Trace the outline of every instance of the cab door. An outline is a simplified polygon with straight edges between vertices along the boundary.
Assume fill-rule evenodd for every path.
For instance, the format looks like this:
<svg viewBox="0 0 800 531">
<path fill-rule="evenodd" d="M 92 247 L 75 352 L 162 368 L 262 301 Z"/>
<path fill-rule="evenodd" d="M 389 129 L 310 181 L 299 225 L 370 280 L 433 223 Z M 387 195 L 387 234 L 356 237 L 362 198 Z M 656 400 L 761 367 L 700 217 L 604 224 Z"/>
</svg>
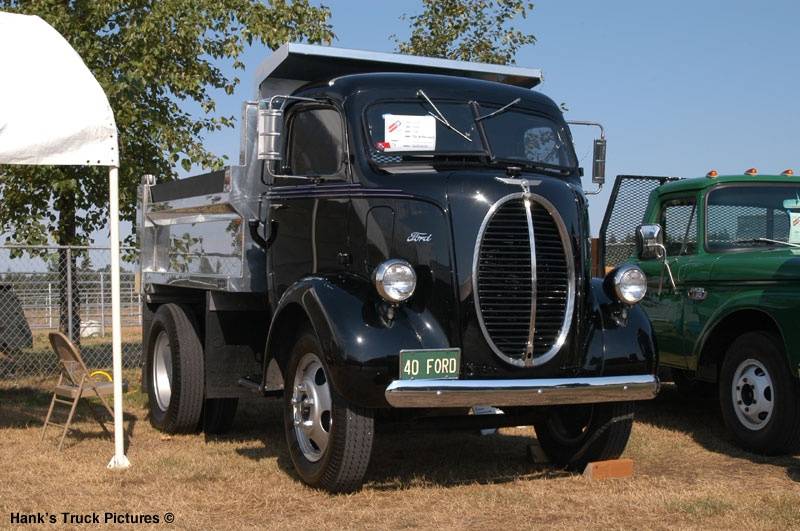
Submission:
<svg viewBox="0 0 800 531">
<path fill-rule="evenodd" d="M 340 112 L 334 107 L 316 103 L 295 104 L 287 114 L 287 126 L 286 163 L 280 175 L 274 178 L 269 191 L 269 218 L 271 230 L 275 230 L 274 239 L 269 249 L 270 273 L 269 283 L 276 300 L 294 283 L 307 275 L 334 273 L 349 266 L 350 247 L 348 225 L 350 202 L 344 124 Z"/>
<path fill-rule="evenodd" d="M 675 285 L 674 289 L 665 262 L 656 258 L 638 261 L 640 266 L 648 277 L 648 290 L 646 298 L 641 303 L 652 323 L 659 351 L 659 360 L 661 364 L 678 368 L 688 368 L 688 356 L 691 351 L 685 332 L 685 315 L 687 300 L 687 290 L 697 282 L 697 275 L 701 273 L 702 268 L 698 256 L 698 244 L 697 201 L 695 193 L 690 195 L 668 196 L 662 200 L 657 222 L 663 227 L 664 242 L 667 252 L 666 262 L 671 270 Z"/>
</svg>

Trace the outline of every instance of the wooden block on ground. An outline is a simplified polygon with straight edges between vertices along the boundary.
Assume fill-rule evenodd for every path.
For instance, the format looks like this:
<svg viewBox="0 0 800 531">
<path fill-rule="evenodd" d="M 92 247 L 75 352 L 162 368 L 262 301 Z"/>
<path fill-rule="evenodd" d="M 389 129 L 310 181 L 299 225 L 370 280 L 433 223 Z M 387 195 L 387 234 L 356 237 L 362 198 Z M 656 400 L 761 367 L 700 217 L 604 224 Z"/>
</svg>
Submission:
<svg viewBox="0 0 800 531">
<path fill-rule="evenodd" d="M 625 478 L 632 476 L 634 467 L 632 459 L 618 459 L 612 460 L 592 462 L 588 463 L 583 473 L 584 477 L 591 479 Z"/>
</svg>

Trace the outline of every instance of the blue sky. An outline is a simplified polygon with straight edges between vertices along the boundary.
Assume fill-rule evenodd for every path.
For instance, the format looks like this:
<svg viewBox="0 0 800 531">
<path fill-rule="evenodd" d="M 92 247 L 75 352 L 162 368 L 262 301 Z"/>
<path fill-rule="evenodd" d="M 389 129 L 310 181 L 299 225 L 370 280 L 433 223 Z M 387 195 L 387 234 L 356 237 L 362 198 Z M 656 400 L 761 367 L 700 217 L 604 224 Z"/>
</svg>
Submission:
<svg viewBox="0 0 800 531">
<path fill-rule="evenodd" d="M 800 171 L 800 107 L 797 88 L 800 77 L 800 48 L 794 27 L 800 18 L 800 2 L 784 1 L 763 2 L 720 0 L 662 2 L 622 0 L 604 2 L 540 0 L 527 19 L 517 21 L 515 26 L 535 34 L 539 42 L 519 51 L 517 65 L 542 69 L 546 80 L 537 90 L 568 106 L 567 119 L 599 120 L 607 127 L 609 180 L 605 193 L 592 197 L 590 209 L 593 233 L 597 234 L 614 174 L 640 174 L 698 176 L 715 167 L 722 173 L 739 173 L 753 165 L 763 173 L 778 172 L 793 166 Z M 324 3 L 332 9 L 332 22 L 337 38 L 333 46 L 393 52 L 390 34 L 408 35 L 408 22 L 399 19 L 403 13 L 416 13 L 420 8 L 419 1 L 335 0 Z M 218 95 L 218 111 L 239 116 L 241 101 L 252 97 L 255 68 L 270 51 L 256 46 L 247 51 L 244 61 L 249 69 L 235 73 L 243 81 L 234 95 Z M 216 153 L 238 161 L 238 132 L 228 130 L 209 136 L 206 144 Z M 589 173 L 591 134 L 576 129 L 577 154 Z"/>
</svg>

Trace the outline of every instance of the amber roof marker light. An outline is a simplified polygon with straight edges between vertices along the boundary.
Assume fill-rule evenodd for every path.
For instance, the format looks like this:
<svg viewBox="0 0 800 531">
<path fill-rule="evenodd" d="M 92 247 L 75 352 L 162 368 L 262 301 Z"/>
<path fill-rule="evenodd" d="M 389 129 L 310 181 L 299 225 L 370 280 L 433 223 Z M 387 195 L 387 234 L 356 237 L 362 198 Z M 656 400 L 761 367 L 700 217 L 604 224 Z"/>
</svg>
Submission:
<svg viewBox="0 0 800 531">
<path fill-rule="evenodd" d="M 719 175 L 717 170 L 713 169 L 706 174 L 707 179 L 708 178 L 713 179 L 717 177 Z"/>
<path fill-rule="evenodd" d="M 781 175 L 786 176 L 793 176 L 794 174 L 794 172 L 792 168 L 788 168 L 781 173 Z"/>
<path fill-rule="evenodd" d="M 754 176 L 758 174 L 758 172 L 757 168 L 753 167 L 748 169 L 744 172 L 745 175 Z"/>
</svg>

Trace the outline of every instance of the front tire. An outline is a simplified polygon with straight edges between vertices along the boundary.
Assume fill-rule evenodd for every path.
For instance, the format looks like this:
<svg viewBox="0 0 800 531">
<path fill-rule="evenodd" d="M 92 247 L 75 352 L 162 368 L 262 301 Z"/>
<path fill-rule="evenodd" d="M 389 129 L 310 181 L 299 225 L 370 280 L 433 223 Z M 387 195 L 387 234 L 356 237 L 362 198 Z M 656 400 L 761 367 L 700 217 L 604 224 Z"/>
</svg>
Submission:
<svg viewBox="0 0 800 531">
<path fill-rule="evenodd" d="M 147 386 L 149 403 L 150 421 L 155 428 L 166 433 L 188 433 L 196 431 L 203 407 L 204 389 L 204 375 L 203 348 L 190 309 L 170 303 L 160 306 L 154 316 L 148 338 L 144 376 Z"/>
<path fill-rule="evenodd" d="M 546 418 L 535 424 L 534 428 L 541 448 L 553 463 L 571 470 L 582 470 L 590 462 L 618 458 L 623 453 L 630 435 L 634 417 L 634 404 L 629 402 L 586 405 L 572 405 L 551 407 Z"/>
<path fill-rule="evenodd" d="M 775 455 L 796 452 L 800 447 L 800 386 L 790 372 L 785 360 L 785 355 L 779 340 L 770 334 L 762 332 L 750 332 L 739 336 L 728 349 L 720 373 L 719 396 L 723 420 L 739 445 L 748 450 L 765 455 Z"/>
<path fill-rule="evenodd" d="M 351 492 L 360 489 L 369 463 L 374 433 L 374 422 L 371 410 L 350 404 L 337 394 L 331 383 L 321 346 L 312 330 L 306 330 L 300 335 L 291 351 L 284 387 L 284 417 L 285 433 L 290 455 L 295 468 L 302 481 L 311 486 L 335 493 Z"/>
</svg>

